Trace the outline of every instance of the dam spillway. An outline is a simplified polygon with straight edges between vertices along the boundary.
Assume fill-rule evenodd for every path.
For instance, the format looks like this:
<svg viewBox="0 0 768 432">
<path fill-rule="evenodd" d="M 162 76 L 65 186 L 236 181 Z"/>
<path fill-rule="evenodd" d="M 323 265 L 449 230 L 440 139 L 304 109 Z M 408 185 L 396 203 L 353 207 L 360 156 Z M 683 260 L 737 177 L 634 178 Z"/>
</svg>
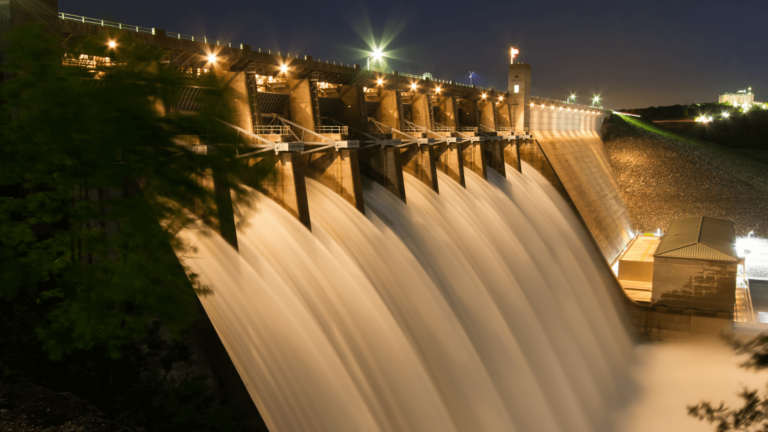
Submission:
<svg viewBox="0 0 768 432">
<path fill-rule="evenodd" d="M 179 257 L 211 290 L 199 297 L 227 352 L 245 386 L 271 431 L 388 431 L 590 431 L 606 429 L 610 410 L 623 400 L 622 387 L 632 355 L 632 339 L 682 339 L 697 335 L 717 335 L 731 325 L 732 314 L 639 305 L 626 297 L 607 266 L 626 246 L 633 230 L 599 134 L 611 111 L 531 96 L 531 66 L 523 63 L 508 64 L 509 88 L 500 90 L 411 75 L 253 50 L 248 46 L 184 40 L 157 28 L 146 34 L 136 29 L 136 39 L 163 52 L 159 67 L 175 68 L 193 77 L 207 72 L 220 77 L 231 112 L 227 124 L 252 141 L 254 151 L 241 159 L 247 167 L 270 168 L 269 177 L 252 182 L 251 208 L 242 206 L 236 232 L 217 234 L 202 224 L 181 234 L 195 248 L 179 252 Z M 83 38 L 129 31 L 106 29 L 105 24 L 60 14 L 61 34 Z M 181 89 L 177 106 L 168 106 L 165 115 L 182 115 L 205 108 L 189 89 Z M 229 193 L 215 175 L 202 180 L 224 195 Z"/>
<path fill-rule="evenodd" d="M 467 189 L 451 183 L 439 196 L 413 177 L 405 176 L 410 202 L 406 206 L 377 183 L 366 182 L 366 217 L 319 183 L 308 182 L 310 207 L 316 215 L 311 233 L 276 204 L 255 192 L 252 213 L 238 223 L 239 253 L 216 234 L 190 231 L 185 233 L 198 250 L 183 259 L 213 291 L 201 300 L 270 430 L 488 430 L 598 430 L 605 426 L 608 411 L 621 397 L 621 387 L 631 356 L 631 341 L 609 294 L 610 287 L 594 283 L 594 275 L 605 265 L 582 247 L 569 207 L 538 173 L 528 169 L 525 176 L 515 172 L 510 180 L 495 175 L 488 184 L 473 173 L 467 176 Z M 515 224 L 501 216 L 515 211 Z"/>
</svg>

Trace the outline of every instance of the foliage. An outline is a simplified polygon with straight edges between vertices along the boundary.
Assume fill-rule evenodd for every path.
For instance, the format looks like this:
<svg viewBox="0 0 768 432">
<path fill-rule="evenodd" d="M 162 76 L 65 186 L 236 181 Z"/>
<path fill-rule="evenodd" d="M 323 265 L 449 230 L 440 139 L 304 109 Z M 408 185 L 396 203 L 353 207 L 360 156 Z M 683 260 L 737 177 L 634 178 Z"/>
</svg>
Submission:
<svg viewBox="0 0 768 432">
<path fill-rule="evenodd" d="M 173 252 L 187 247 L 174 235 L 181 229 L 202 222 L 219 228 L 222 196 L 200 182 L 201 174 L 214 172 L 218 180 L 229 183 L 236 199 L 244 194 L 240 183 L 247 175 L 251 182 L 265 173 L 246 172 L 244 166 L 228 155 L 247 150 L 236 135 L 215 119 L 231 120 L 224 82 L 212 73 L 195 77 L 159 63 L 160 51 L 140 44 L 128 33 L 117 39 L 117 49 L 108 49 L 107 38 L 94 36 L 61 40 L 35 24 L 14 29 L 7 34 L 9 62 L 2 67 L 11 78 L 0 85 L 0 222 L 0 380 L 35 381 L 61 391 L 77 389 L 83 397 L 92 397 L 139 424 L 150 416 L 168 423 L 166 430 L 223 416 L 201 384 L 193 379 L 170 380 L 155 373 L 171 370 L 189 361 L 189 353 L 182 351 L 176 340 L 197 317 L 195 290 L 205 293 L 194 274 L 187 275 Z M 191 85 L 208 88 L 205 111 L 192 115 L 179 115 L 173 111 L 180 88 Z M 199 136 L 203 143 L 217 143 L 215 154 L 203 155 L 175 140 L 181 135 Z M 168 346 L 156 345 L 157 323 L 161 323 Z M 155 349 L 165 360 L 151 359 Z M 89 62 L 95 54 L 104 61 Z"/>
<path fill-rule="evenodd" d="M 743 107 L 736 107 L 726 103 L 703 103 L 688 106 L 682 105 L 652 107 L 639 109 L 623 109 L 619 111 L 640 115 L 643 119 L 652 121 L 661 120 L 693 120 L 699 117 L 712 117 L 712 122 L 691 124 L 691 127 L 684 132 L 689 137 L 736 149 L 753 149 L 768 150 L 768 110 L 758 103 L 747 110 Z"/>
<path fill-rule="evenodd" d="M 722 118 L 720 112 L 714 113 L 712 122 L 695 126 L 689 133 L 692 136 L 715 143 L 732 148 L 763 150 L 768 150 L 768 110 L 758 106 L 754 106 L 745 113 L 742 108 L 729 110 L 730 114 L 728 118 Z"/>
<path fill-rule="evenodd" d="M 768 431 L 768 391 L 761 395 L 754 389 L 745 388 L 738 395 L 744 404 L 740 407 L 734 408 L 726 407 L 722 401 L 718 406 L 712 406 L 711 402 L 703 401 L 697 405 L 688 406 L 688 415 L 707 421 L 711 424 L 717 423 L 717 432 L 759 430 Z M 741 366 L 749 369 L 760 370 L 768 369 L 768 336 L 762 335 L 746 343 L 735 342 L 734 346 L 739 354 L 749 354 L 749 358 Z"/>
</svg>

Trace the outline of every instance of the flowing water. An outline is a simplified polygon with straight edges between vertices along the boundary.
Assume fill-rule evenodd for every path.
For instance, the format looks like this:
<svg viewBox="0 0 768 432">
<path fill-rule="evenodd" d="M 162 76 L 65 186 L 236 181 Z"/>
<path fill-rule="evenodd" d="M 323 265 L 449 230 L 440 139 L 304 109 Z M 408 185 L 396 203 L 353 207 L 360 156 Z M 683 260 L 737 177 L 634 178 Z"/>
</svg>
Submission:
<svg viewBox="0 0 768 432">
<path fill-rule="evenodd" d="M 364 182 L 365 216 L 317 181 L 306 180 L 313 227 L 311 233 L 272 201 L 253 191 L 253 206 L 238 224 L 239 252 L 203 228 L 181 233 L 196 248 L 183 255 L 184 261 L 213 292 L 200 299 L 271 431 L 597 431 L 609 428 L 610 411 L 621 403 L 633 352 L 626 330 L 610 299 L 603 260 L 587 243 L 589 236 L 564 200 L 531 168 L 524 176 L 507 166 L 507 179 L 491 171 L 487 182 L 466 170 L 466 190 L 439 172 L 440 195 L 406 173 L 407 206 L 374 182 Z"/>
</svg>

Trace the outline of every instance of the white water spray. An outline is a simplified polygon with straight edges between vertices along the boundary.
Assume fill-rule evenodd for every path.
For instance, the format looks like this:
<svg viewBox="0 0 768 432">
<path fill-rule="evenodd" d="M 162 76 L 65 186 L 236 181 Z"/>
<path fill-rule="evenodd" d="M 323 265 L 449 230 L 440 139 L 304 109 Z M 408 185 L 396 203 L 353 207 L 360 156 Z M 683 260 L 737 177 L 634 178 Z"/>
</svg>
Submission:
<svg viewBox="0 0 768 432">
<path fill-rule="evenodd" d="M 406 174 L 407 206 L 374 182 L 365 184 L 366 216 L 320 184 L 307 179 L 313 229 L 311 233 L 277 205 L 254 191 L 255 209 L 238 226 L 239 253 L 214 234 L 203 235 L 204 229 L 182 233 L 198 249 L 184 260 L 214 292 L 201 300 L 271 431 L 593 431 L 605 429 L 609 411 L 622 396 L 620 389 L 631 357 L 631 345 L 601 276 L 605 266 L 583 243 L 589 236 L 563 200 L 530 168 L 524 177 L 507 166 L 507 179 L 491 172 L 488 183 L 467 171 L 467 190 L 440 173 L 440 195 Z"/>
</svg>

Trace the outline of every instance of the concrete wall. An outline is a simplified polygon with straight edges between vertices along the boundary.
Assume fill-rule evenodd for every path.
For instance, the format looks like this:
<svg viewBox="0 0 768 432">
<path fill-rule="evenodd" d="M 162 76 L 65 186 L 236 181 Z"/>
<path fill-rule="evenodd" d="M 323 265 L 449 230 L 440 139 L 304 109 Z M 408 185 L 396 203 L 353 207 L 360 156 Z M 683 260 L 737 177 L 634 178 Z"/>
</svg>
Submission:
<svg viewBox="0 0 768 432">
<path fill-rule="evenodd" d="M 607 115 L 601 111 L 591 110 L 577 109 L 563 103 L 554 103 L 547 100 L 533 99 L 534 106 L 529 105 L 530 111 L 530 131 L 580 131 L 587 130 L 599 132 Z M 593 114 L 589 112 L 599 112 L 599 114 Z"/>
<path fill-rule="evenodd" d="M 612 262 L 630 241 L 633 229 L 630 217 L 622 198 L 603 144 L 597 130 L 583 130 L 579 131 L 532 131 L 568 196 L 584 220 L 588 228 L 595 239 L 606 261 Z M 545 170 L 544 175 L 549 178 L 553 174 Z M 524 156 L 521 147 L 521 159 L 526 160 Z"/>
<path fill-rule="evenodd" d="M 665 257 L 655 257 L 653 271 L 652 304 L 728 312 L 733 314 L 734 308 L 736 283 L 737 263 Z"/>
</svg>

